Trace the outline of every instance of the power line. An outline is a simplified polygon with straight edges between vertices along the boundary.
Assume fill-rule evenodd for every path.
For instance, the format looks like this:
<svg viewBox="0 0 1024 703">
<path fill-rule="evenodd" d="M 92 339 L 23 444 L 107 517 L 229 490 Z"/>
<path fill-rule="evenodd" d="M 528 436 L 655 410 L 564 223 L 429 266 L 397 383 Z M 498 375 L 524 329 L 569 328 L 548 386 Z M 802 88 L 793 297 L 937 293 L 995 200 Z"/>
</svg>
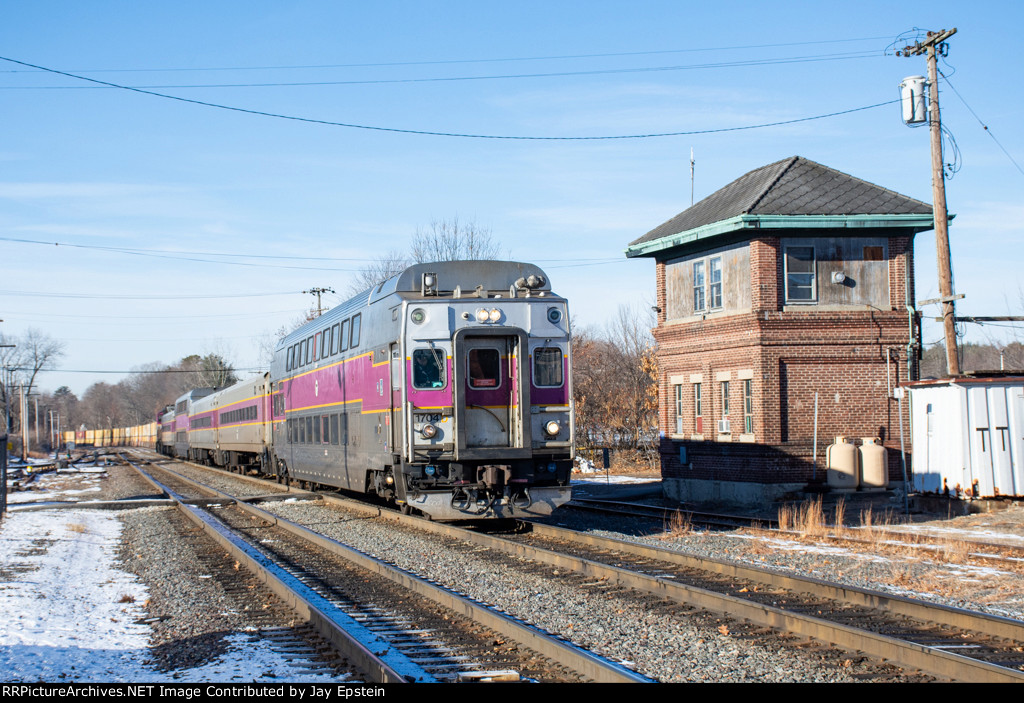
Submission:
<svg viewBox="0 0 1024 703">
<path fill-rule="evenodd" d="M 296 70 L 350 68 L 464 64 L 584 59 L 589 58 L 606 58 L 739 50 L 844 43 L 890 39 L 889 35 L 843 39 L 727 46 L 723 47 L 694 48 L 627 52 L 617 52 L 519 57 L 510 57 L 479 59 L 460 59 L 332 64 L 249 66 L 148 68 L 116 69 L 82 69 L 74 72 L 79 73 L 182 72 L 244 71 L 261 70 Z M 20 73 L 35 72 L 15 69 L 0 72 L 1 73 Z"/>
<path fill-rule="evenodd" d="M 939 73 L 968 110 L 975 118 L 982 127 L 984 131 L 988 134 L 1021 174 L 1024 175 L 1024 170 L 995 136 L 988 126 L 982 120 L 966 101 L 944 73 L 940 69 Z"/>
<path fill-rule="evenodd" d="M 479 139 L 539 141 L 589 141 L 656 138 L 741 131 L 793 124 L 843 115 L 898 103 L 899 99 L 819 115 L 744 126 L 670 132 L 620 135 L 586 136 L 564 136 L 560 137 L 511 135 L 492 135 L 407 129 L 348 123 L 296 116 L 231 106 L 161 93 L 98 80 L 0 56 L 1 60 L 80 80 L 170 100 L 247 114 L 306 123 L 392 133 Z"/>
<path fill-rule="evenodd" d="M 552 72 L 542 73 L 410 78 L 318 81 L 194 84 L 168 84 L 117 86 L 0 86 L 0 90 L 97 90 L 118 87 L 149 90 L 160 89 L 235 88 L 270 87 L 300 87 L 396 84 L 522 79 L 605 75 L 744 67 L 845 60 L 865 58 L 879 58 L 883 55 L 876 51 L 816 55 L 801 57 L 787 57 L 775 59 L 751 59 L 736 61 L 684 65 Z"/>
<path fill-rule="evenodd" d="M 212 261 L 196 257 L 211 257 L 302 260 L 351 262 L 365 263 L 374 261 L 374 258 L 336 257 L 313 257 L 201 251 L 178 251 L 163 249 L 117 247 L 37 240 L 23 238 L 5 237 L 0 236 L 0 240 L 13 243 L 74 248 L 168 259 L 172 259 L 196 262 L 256 267 L 301 270 L 311 270 L 353 272 L 359 269 L 322 267 L 305 267 L 225 261 Z M 594 258 L 546 259 L 533 259 L 536 263 L 569 261 L 574 262 L 603 261 L 609 257 L 598 257 Z"/>
<path fill-rule="evenodd" d="M 202 373 L 205 369 L 175 369 L 153 370 L 91 370 L 52 368 L 44 370 L 50 373 L 76 373 L 99 374 L 154 374 L 177 373 Z M 237 372 L 259 372 L 268 370 L 267 367 L 232 367 L 230 371 Z M 13 371 L 31 371 L 35 369 L 29 367 L 8 367 Z"/>
<path fill-rule="evenodd" d="M 184 300 L 188 299 L 207 300 L 217 299 L 280 296 L 301 294 L 301 291 L 291 291 L 251 293 L 204 295 L 130 295 L 67 293 L 55 293 L 36 291 L 22 291 L 0 290 L 0 295 L 25 296 L 59 298 L 99 299 L 134 300 Z"/>
</svg>

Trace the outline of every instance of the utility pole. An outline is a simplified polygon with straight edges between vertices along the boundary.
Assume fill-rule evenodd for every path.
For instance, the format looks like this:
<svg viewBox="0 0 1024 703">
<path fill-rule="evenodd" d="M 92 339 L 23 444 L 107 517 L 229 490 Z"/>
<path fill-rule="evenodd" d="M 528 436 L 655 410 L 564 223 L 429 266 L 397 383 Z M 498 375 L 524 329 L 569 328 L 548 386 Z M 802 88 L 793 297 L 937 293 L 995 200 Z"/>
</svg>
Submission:
<svg viewBox="0 0 1024 703">
<path fill-rule="evenodd" d="M 317 317 L 321 316 L 324 311 L 321 305 L 321 295 L 325 293 L 335 293 L 334 289 L 316 287 L 302 292 L 305 293 L 315 295 L 317 300 Z"/>
<path fill-rule="evenodd" d="M 946 204 L 944 169 L 942 155 L 941 130 L 937 74 L 937 46 L 945 53 L 945 40 L 956 34 L 957 28 L 928 33 L 925 42 L 915 42 L 915 46 L 907 46 L 896 54 L 906 57 L 927 54 L 928 78 L 930 89 L 929 99 L 933 198 L 933 214 L 935 223 L 940 299 L 942 304 L 945 345 L 947 358 L 947 371 L 950 376 L 956 376 L 960 374 L 955 325 L 954 302 L 948 229 L 948 214 Z"/>
</svg>

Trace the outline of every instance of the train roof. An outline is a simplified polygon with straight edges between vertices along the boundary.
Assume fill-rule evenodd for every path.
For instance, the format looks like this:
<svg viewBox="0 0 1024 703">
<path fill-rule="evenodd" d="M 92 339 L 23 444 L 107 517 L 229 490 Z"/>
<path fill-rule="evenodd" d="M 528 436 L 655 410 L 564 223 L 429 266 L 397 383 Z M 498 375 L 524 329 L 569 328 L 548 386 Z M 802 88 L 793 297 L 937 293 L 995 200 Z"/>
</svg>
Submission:
<svg viewBox="0 0 1024 703">
<path fill-rule="evenodd" d="M 461 297 L 473 297 L 478 292 L 507 296 L 513 287 L 550 294 L 551 286 L 547 276 L 541 268 L 533 264 L 521 262 L 485 260 L 461 260 L 413 264 L 401 272 L 341 303 L 314 320 L 304 324 L 284 337 L 277 345 L 278 350 L 307 335 L 310 325 L 323 326 L 345 318 L 382 299 L 396 294 L 403 298 L 452 297 L 458 290 Z M 424 295 L 424 274 L 436 274 L 435 292 Z"/>
<path fill-rule="evenodd" d="M 550 284 L 545 273 L 536 265 L 522 262 L 481 260 L 465 260 L 461 261 L 429 262 L 413 265 L 375 287 L 371 295 L 371 301 L 393 293 L 403 293 L 422 294 L 422 279 L 424 274 L 433 273 L 437 276 L 436 287 L 439 293 L 460 290 L 465 294 L 479 289 L 490 292 L 507 292 L 521 279 L 535 278 L 536 285 L 530 287 L 534 290 L 551 291 Z"/>
</svg>

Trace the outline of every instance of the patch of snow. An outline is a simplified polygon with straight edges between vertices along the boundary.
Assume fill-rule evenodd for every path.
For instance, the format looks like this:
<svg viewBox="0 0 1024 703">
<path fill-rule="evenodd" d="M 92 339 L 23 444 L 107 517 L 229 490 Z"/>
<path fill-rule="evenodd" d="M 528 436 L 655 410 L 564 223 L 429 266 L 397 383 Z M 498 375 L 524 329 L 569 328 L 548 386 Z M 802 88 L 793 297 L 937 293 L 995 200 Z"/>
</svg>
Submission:
<svg viewBox="0 0 1024 703">
<path fill-rule="evenodd" d="M 593 477 L 585 477 L 575 476 L 571 478 L 571 483 L 580 485 L 609 483 L 628 484 L 640 484 L 660 482 L 661 478 L 638 477 L 630 476 L 612 475 L 606 476 L 602 475 Z"/>
</svg>

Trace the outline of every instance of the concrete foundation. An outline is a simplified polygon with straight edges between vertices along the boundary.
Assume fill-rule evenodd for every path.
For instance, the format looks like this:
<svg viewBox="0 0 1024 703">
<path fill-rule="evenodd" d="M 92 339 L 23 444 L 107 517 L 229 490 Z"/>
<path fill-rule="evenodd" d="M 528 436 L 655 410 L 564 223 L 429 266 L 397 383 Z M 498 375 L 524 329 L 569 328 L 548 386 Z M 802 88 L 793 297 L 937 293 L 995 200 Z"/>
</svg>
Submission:
<svg viewBox="0 0 1024 703">
<path fill-rule="evenodd" d="M 663 478 L 664 497 L 681 502 L 722 502 L 760 506 L 784 499 L 788 495 L 802 492 L 806 487 L 806 483 L 774 483 L 770 484 L 749 482 L 693 479 Z"/>
</svg>

